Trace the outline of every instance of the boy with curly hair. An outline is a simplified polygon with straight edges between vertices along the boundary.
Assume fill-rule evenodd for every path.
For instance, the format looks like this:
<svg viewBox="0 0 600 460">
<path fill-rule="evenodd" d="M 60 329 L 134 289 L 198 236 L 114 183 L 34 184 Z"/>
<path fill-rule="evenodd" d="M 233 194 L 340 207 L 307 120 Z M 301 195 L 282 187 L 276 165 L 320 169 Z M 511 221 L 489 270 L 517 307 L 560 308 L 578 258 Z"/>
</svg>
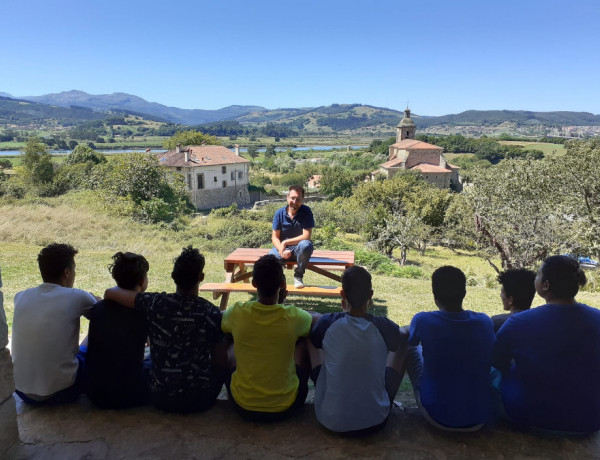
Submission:
<svg viewBox="0 0 600 460">
<path fill-rule="evenodd" d="M 151 376 L 151 398 L 154 405 L 159 409 L 172 412 L 189 412 L 205 410 L 213 404 L 220 392 L 227 372 L 226 355 L 226 347 L 221 329 L 221 313 L 218 308 L 198 295 L 199 284 L 203 281 L 205 260 L 198 250 L 189 245 L 176 259 L 171 276 L 176 284 L 176 293 L 157 293 L 137 292 L 115 287 L 105 291 L 105 298 L 145 312 L 148 320 L 150 346 L 152 363 Z"/>
</svg>

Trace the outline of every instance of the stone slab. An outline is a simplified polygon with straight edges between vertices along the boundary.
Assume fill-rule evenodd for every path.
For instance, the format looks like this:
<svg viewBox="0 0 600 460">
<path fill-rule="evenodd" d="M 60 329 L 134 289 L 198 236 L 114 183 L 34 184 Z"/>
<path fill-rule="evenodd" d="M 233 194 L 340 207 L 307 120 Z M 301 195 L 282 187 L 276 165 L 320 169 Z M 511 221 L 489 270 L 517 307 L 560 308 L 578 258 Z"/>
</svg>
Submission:
<svg viewBox="0 0 600 460">
<path fill-rule="evenodd" d="M 13 367 L 10 353 L 8 349 L 4 348 L 5 349 L 0 350 L 0 402 L 4 401 L 11 397 L 14 390 Z"/>
<path fill-rule="evenodd" d="M 22 444 L 11 450 L 11 458 L 23 459 L 36 458 L 140 458 L 149 459 L 170 458 L 237 459 L 241 458 L 262 460 L 290 458 L 342 459 L 355 458 L 461 459 L 470 458 L 514 458 L 575 459 L 600 457 L 600 434 L 583 437 L 546 437 L 521 431 L 502 423 L 492 425 L 474 434 L 453 434 L 441 432 L 429 426 L 416 409 L 401 410 L 395 407 L 384 430 L 368 437 L 351 438 L 331 433 L 320 426 L 315 418 L 313 406 L 307 404 L 297 417 L 280 423 L 262 424 L 244 422 L 233 410 L 227 401 L 217 401 L 216 406 L 204 413 L 185 415 L 166 414 L 150 407 L 137 408 L 124 411 L 103 411 L 92 407 L 84 396 L 79 402 L 61 407 L 33 408 L 19 404 L 18 420 Z"/>
<path fill-rule="evenodd" d="M 0 458 L 6 458 L 4 453 L 19 441 L 19 436 L 17 422 L 17 417 L 15 405 L 15 401 L 12 396 L 8 399 L 0 404 Z"/>
</svg>

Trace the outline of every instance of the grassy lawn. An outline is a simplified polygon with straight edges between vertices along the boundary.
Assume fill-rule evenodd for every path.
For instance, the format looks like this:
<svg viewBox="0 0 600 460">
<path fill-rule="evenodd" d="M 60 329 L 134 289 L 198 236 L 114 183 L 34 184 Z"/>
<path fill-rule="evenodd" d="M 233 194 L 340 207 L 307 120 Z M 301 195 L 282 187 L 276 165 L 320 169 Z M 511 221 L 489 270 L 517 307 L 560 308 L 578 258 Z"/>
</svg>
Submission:
<svg viewBox="0 0 600 460">
<path fill-rule="evenodd" d="M 99 210 L 99 204 L 69 194 L 60 198 L 28 201 L 11 204 L 0 201 L 0 265 L 3 283 L 4 305 L 10 330 L 12 324 L 14 295 L 20 291 L 37 285 L 41 282 L 36 260 L 37 255 L 42 247 L 54 241 L 70 243 L 78 249 L 77 261 L 77 276 L 75 286 L 101 296 L 105 289 L 114 284 L 107 267 L 111 262 L 111 256 L 118 251 L 130 251 L 143 254 L 150 263 L 149 286 L 150 291 L 174 291 L 174 286 L 170 276 L 173 260 L 184 246 L 191 244 L 200 248 L 206 258 L 206 282 L 222 282 L 224 278 L 223 258 L 233 247 L 222 247 L 215 249 L 215 241 L 206 239 L 204 235 L 217 225 L 211 218 L 199 216 L 192 220 L 186 230 L 177 232 L 134 222 L 127 218 L 110 216 Z M 465 308 L 490 314 L 501 313 L 501 304 L 494 270 L 487 262 L 469 252 L 432 247 L 422 256 L 416 251 L 409 251 L 408 257 L 409 263 L 418 266 L 424 273 L 424 279 L 407 279 L 377 274 L 373 275 L 374 291 L 374 313 L 386 316 L 401 325 L 408 324 L 416 312 L 436 309 L 431 295 L 430 274 L 441 265 L 455 265 L 464 271 L 468 279 L 468 284 Z M 339 300 L 304 297 L 291 297 L 288 301 L 301 307 L 323 312 L 337 311 Z M 581 292 L 578 297 L 580 301 L 600 309 L 600 293 Z M 305 278 L 306 283 L 317 285 L 331 285 L 330 280 L 310 271 Z M 229 302 L 251 299 L 250 294 L 233 294 Z M 291 271 L 285 271 L 289 283 L 292 276 Z M 536 297 L 534 305 L 542 304 L 542 300 Z M 88 329 L 84 321 L 83 332 Z"/>
<path fill-rule="evenodd" d="M 544 143 L 535 142 L 515 141 L 499 141 L 500 144 L 509 145 L 514 145 L 523 146 L 524 148 L 531 149 L 539 150 L 543 152 L 545 156 L 559 155 L 563 155 L 567 152 L 564 146 L 560 144 Z"/>
</svg>

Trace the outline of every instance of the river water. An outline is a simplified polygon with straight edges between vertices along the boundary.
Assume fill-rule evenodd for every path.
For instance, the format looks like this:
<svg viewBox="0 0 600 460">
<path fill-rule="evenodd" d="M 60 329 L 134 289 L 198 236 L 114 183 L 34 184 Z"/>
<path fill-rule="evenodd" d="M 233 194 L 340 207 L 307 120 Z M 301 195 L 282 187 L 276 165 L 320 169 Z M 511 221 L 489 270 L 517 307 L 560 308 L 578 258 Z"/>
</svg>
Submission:
<svg viewBox="0 0 600 460">
<path fill-rule="evenodd" d="M 342 146 L 307 146 L 291 148 L 292 151 L 306 151 L 310 150 L 323 151 L 329 151 L 337 149 L 347 149 L 349 145 L 344 145 Z M 133 153 L 134 152 L 143 152 L 147 149 L 141 148 L 139 149 L 134 149 L 96 150 L 101 153 L 108 154 Z M 0 151 L 0 156 L 13 156 L 21 154 L 19 150 L 8 150 L 4 151 Z M 49 152 L 53 155 L 65 155 L 71 153 L 71 150 L 52 150 Z M 167 151 L 164 149 L 151 149 L 151 153 L 161 153 Z M 351 149 L 356 149 L 365 148 L 368 146 L 350 146 Z M 285 151 L 289 150 L 289 148 L 275 148 L 277 152 Z M 240 148 L 240 152 L 247 152 L 247 148 Z M 265 152 L 266 148 L 257 149 L 260 152 Z M 234 148 L 229 150 L 234 151 Z"/>
</svg>

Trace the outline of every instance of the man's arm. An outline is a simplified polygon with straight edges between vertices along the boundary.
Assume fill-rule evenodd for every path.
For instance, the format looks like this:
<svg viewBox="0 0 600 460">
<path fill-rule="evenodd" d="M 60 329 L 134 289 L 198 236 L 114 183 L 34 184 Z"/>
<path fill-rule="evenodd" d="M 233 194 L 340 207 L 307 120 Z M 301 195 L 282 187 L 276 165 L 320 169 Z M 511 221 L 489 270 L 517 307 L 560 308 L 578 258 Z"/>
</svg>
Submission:
<svg viewBox="0 0 600 460">
<path fill-rule="evenodd" d="M 297 244 L 301 241 L 306 240 L 310 240 L 312 235 L 312 228 L 307 228 L 309 229 L 303 229 L 303 234 L 296 237 L 284 240 L 282 243 L 284 245 L 284 249 L 288 246 L 292 246 Z"/>
<path fill-rule="evenodd" d="M 105 291 L 104 298 L 106 300 L 111 300 L 116 302 L 126 307 L 134 308 L 135 304 L 135 299 L 138 292 L 124 289 L 116 286 Z"/>
</svg>

